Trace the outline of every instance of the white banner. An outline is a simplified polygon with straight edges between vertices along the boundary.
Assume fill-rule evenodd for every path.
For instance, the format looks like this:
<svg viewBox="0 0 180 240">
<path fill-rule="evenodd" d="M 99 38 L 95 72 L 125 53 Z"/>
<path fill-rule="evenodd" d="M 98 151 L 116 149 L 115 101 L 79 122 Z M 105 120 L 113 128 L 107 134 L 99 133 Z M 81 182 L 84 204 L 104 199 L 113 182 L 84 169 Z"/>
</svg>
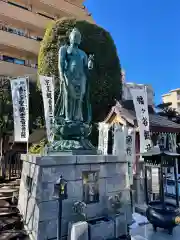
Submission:
<svg viewBox="0 0 180 240">
<path fill-rule="evenodd" d="M 114 124 L 114 137 L 113 141 L 114 139 L 113 146 L 113 155 L 122 156 L 123 154 L 125 158 L 126 147 L 125 144 L 126 144 L 125 140 L 126 136 L 125 135 L 124 126 L 122 126 L 118 123 Z"/>
<path fill-rule="evenodd" d="M 152 192 L 155 193 L 159 193 L 159 189 L 160 191 L 159 187 L 160 186 L 159 179 L 159 168 L 152 168 Z"/>
<path fill-rule="evenodd" d="M 122 157 L 120 158 L 124 157 L 128 163 L 127 175 L 128 179 L 127 180 L 130 184 L 131 186 L 133 183 L 133 165 L 135 161 L 136 157 L 135 152 L 135 132 L 133 128 L 127 128 L 126 126 L 122 126 L 118 123 L 114 125 L 114 138 L 113 151 L 113 155 L 116 155 Z"/>
<path fill-rule="evenodd" d="M 148 107 L 147 96 L 147 92 L 146 88 L 132 88 L 131 91 L 132 96 L 136 114 L 136 116 L 138 124 L 140 136 L 140 153 L 143 153 L 151 149 L 151 139 L 149 127 L 149 118 Z"/>
<path fill-rule="evenodd" d="M 126 158 L 129 166 L 128 167 L 128 171 L 130 183 L 131 186 L 133 183 L 133 167 L 136 159 L 135 144 L 135 132 L 133 128 L 126 128 Z"/>
<path fill-rule="evenodd" d="M 109 125 L 105 123 L 101 123 L 103 122 L 99 123 L 99 134 L 98 149 L 101 153 L 101 154 L 106 155 L 107 155 L 108 151 L 108 139 Z"/>
<path fill-rule="evenodd" d="M 46 127 L 47 138 L 49 142 L 52 142 L 54 137 L 53 131 L 54 119 L 54 79 L 53 77 L 41 76 L 40 74 L 39 78 L 42 92 L 43 101 L 44 105 L 44 113 L 45 117 Z"/>
<path fill-rule="evenodd" d="M 14 141 L 17 142 L 28 142 L 29 136 L 29 95 L 28 91 L 29 87 L 28 84 L 28 79 L 26 78 L 18 78 L 10 81 L 11 85 L 12 100 L 13 106 L 14 127 Z"/>
</svg>

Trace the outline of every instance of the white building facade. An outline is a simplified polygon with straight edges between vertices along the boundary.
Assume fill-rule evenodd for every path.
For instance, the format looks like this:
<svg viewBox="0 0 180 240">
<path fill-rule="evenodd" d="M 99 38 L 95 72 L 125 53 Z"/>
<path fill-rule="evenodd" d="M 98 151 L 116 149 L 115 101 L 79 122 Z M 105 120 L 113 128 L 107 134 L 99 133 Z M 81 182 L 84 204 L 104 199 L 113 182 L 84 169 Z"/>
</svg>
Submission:
<svg viewBox="0 0 180 240">
<path fill-rule="evenodd" d="M 122 71 L 122 100 L 133 100 L 132 97 L 130 90 L 132 88 L 142 88 L 146 87 L 147 89 L 148 105 L 155 107 L 154 106 L 154 95 L 155 97 L 154 91 L 151 85 L 149 84 L 140 84 L 128 82 L 124 81 L 126 80 L 125 77 L 125 73 L 126 72 Z"/>
</svg>

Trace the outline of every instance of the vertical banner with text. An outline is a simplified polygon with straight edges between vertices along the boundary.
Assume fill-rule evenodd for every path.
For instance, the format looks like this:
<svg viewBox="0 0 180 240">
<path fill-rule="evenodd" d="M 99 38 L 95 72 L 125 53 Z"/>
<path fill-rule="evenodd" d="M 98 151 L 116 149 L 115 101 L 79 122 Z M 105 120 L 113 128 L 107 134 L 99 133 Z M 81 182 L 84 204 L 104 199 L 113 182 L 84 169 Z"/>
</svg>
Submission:
<svg viewBox="0 0 180 240">
<path fill-rule="evenodd" d="M 151 149 L 151 139 L 149 125 L 149 117 L 148 108 L 147 95 L 147 91 L 145 87 L 143 88 L 132 88 L 131 91 L 132 96 L 137 120 L 139 129 L 140 137 L 140 153 L 143 153 Z"/>
<path fill-rule="evenodd" d="M 28 79 L 24 77 L 23 79 L 23 77 L 21 78 L 14 79 L 10 81 L 11 85 L 12 100 L 13 106 L 14 129 L 14 141 L 17 142 L 28 142 L 29 136 L 29 94 L 28 90 L 29 88 L 28 84 Z"/>
<path fill-rule="evenodd" d="M 118 123 L 115 123 L 114 126 L 114 134 L 113 151 L 113 155 L 121 156 L 125 156 L 126 149 L 125 142 L 125 135 L 124 126 L 122 126 Z"/>
<path fill-rule="evenodd" d="M 122 126 L 118 123 L 117 123 L 115 124 L 114 125 L 114 138 L 113 151 L 113 155 L 119 156 L 122 160 L 123 157 L 127 162 L 128 163 L 127 167 L 127 171 L 126 171 L 128 179 L 127 180 L 131 186 L 133 183 L 133 165 L 135 161 L 135 132 L 133 128 Z"/>
<path fill-rule="evenodd" d="M 135 149 L 135 130 L 132 128 L 127 128 L 125 129 L 126 135 L 126 157 L 128 164 L 128 170 L 130 185 L 134 184 L 133 183 L 133 168 L 135 161 L 136 157 L 135 152 L 136 152 Z"/>
<path fill-rule="evenodd" d="M 108 152 L 108 141 L 109 125 L 107 124 L 102 122 L 100 123 L 99 124 L 99 136 L 98 145 L 98 149 L 102 154 L 106 155 Z"/>
<path fill-rule="evenodd" d="M 43 100 L 44 108 L 45 121 L 46 125 L 47 138 L 49 142 L 52 142 L 54 137 L 53 131 L 54 121 L 54 79 L 53 77 L 49 77 L 40 75 L 39 77 L 41 88 Z"/>
</svg>

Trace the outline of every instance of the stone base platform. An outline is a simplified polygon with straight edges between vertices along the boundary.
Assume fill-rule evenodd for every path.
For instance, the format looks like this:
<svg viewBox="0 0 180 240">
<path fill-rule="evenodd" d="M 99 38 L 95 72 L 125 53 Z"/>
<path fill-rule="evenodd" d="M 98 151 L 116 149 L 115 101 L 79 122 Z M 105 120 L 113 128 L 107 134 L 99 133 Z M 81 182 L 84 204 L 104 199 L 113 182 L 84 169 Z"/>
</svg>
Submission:
<svg viewBox="0 0 180 240">
<path fill-rule="evenodd" d="M 26 155 L 22 155 L 23 165 L 20 188 L 18 208 L 21 214 L 28 234 L 31 240 L 49 240 L 56 239 L 58 210 L 58 201 L 53 199 L 54 185 L 61 175 L 67 182 L 67 189 L 68 199 L 63 200 L 62 213 L 62 239 L 66 239 L 68 234 L 68 223 L 74 220 L 74 214 L 72 208 L 74 203 L 78 201 L 85 201 L 84 196 L 84 189 L 83 179 L 84 173 L 96 173 L 98 177 L 97 182 L 99 197 L 93 203 L 87 203 L 87 207 L 85 212 L 87 220 L 107 216 L 109 213 L 109 207 L 108 200 L 109 196 L 113 196 L 122 191 L 122 206 L 121 213 L 126 212 L 126 220 L 127 224 L 131 224 L 132 218 L 130 192 L 127 180 L 127 163 L 124 157 L 120 158 L 116 156 L 90 155 L 63 155 L 59 156 L 48 156 Z M 100 232 L 98 236 L 102 236 Z"/>
</svg>

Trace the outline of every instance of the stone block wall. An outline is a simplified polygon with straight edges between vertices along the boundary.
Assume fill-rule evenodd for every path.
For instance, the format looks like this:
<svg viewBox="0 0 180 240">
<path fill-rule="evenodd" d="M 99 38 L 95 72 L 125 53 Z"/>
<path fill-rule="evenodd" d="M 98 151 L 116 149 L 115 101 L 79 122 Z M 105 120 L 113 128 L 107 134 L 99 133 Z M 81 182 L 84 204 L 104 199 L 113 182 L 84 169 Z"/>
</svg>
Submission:
<svg viewBox="0 0 180 240">
<path fill-rule="evenodd" d="M 107 214 L 108 204 L 107 200 L 109 196 L 112 196 L 121 191 L 124 204 L 122 211 L 126 211 L 129 223 L 131 222 L 131 206 L 129 188 L 127 180 L 127 163 L 116 156 L 103 156 L 99 155 L 89 156 L 47 156 L 41 157 L 34 155 L 22 155 L 23 165 L 19 197 L 19 209 L 25 223 L 26 228 L 32 240 L 56 239 L 57 226 L 58 202 L 53 198 L 54 186 L 61 174 L 65 180 L 66 179 L 68 183 L 67 185 L 68 199 L 63 201 L 62 224 L 62 236 L 67 236 L 68 230 L 68 222 L 72 221 L 73 212 L 72 209 L 73 204 L 77 201 L 83 201 L 83 189 L 82 172 L 87 171 L 99 171 L 99 202 L 88 204 L 86 210 L 87 218 L 90 219 L 100 217 Z"/>
</svg>

